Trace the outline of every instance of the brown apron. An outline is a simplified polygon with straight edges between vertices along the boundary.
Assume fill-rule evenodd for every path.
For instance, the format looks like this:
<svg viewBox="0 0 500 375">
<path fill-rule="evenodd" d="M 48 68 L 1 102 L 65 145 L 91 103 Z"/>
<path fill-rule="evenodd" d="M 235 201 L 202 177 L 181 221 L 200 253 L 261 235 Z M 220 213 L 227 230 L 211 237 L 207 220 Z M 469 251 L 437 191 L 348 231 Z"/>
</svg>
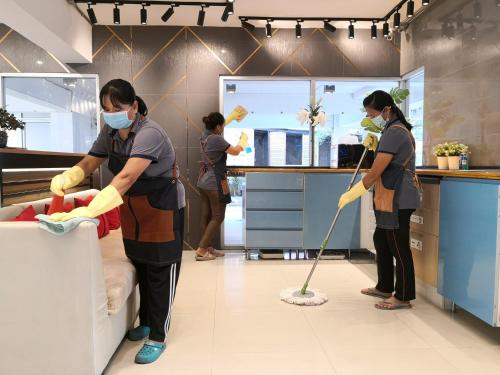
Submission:
<svg viewBox="0 0 500 375">
<path fill-rule="evenodd" d="M 125 194 L 123 198 L 124 203 L 120 208 L 123 239 L 126 255 L 131 259 L 138 262 L 159 265 L 167 265 L 181 260 L 182 254 L 182 245 L 180 233 L 180 224 L 177 193 L 177 166 L 174 161 L 173 170 L 173 177 L 148 177 L 144 173 L 139 178 Z M 123 169 L 130 156 L 114 153 L 114 138 L 111 143 L 108 167 L 115 176 Z M 132 133 L 131 137 L 136 136 Z"/>
<path fill-rule="evenodd" d="M 200 147 L 203 160 L 200 162 L 200 166 L 199 179 L 210 169 L 214 172 L 218 189 L 219 199 L 221 203 L 227 204 L 231 203 L 231 196 L 227 176 L 227 155 L 225 152 L 216 160 L 211 160 L 208 156 L 206 149 L 207 142 L 210 137 L 215 135 L 211 134 L 207 138 L 200 140 Z"/>
<path fill-rule="evenodd" d="M 421 184 L 419 179 L 415 172 L 409 169 L 408 166 L 411 160 L 415 155 L 415 141 L 413 135 L 405 126 L 396 124 L 392 125 L 389 122 L 389 126 L 400 128 L 404 130 L 411 140 L 412 150 L 410 154 L 403 164 L 399 165 L 392 162 L 389 165 L 375 182 L 374 189 L 373 203 L 376 219 L 377 226 L 384 229 L 399 229 L 399 199 L 401 191 L 401 186 L 406 171 L 411 172 L 414 185 L 421 192 Z"/>
</svg>

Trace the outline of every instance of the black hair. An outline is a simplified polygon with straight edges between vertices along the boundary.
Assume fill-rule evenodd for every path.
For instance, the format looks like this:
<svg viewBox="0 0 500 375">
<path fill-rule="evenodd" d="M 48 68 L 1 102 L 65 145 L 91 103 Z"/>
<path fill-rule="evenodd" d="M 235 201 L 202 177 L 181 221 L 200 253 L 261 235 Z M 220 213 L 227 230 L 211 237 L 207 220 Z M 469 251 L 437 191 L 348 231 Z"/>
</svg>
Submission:
<svg viewBox="0 0 500 375">
<path fill-rule="evenodd" d="M 371 94 L 366 97 L 363 101 L 363 105 L 366 109 L 368 107 L 379 111 L 383 111 L 385 107 L 390 107 L 393 112 L 396 116 L 399 121 L 409 130 L 411 130 L 412 126 L 407 120 L 400 108 L 396 105 L 391 95 L 386 92 L 381 90 L 377 90 Z"/>
<path fill-rule="evenodd" d="M 224 117 L 221 113 L 217 112 L 213 112 L 208 115 L 204 117 L 203 118 L 202 120 L 205 125 L 206 129 L 212 131 L 219 125 L 224 125 L 225 121 Z"/>
<path fill-rule="evenodd" d="M 145 103 L 140 97 L 136 95 L 135 90 L 129 82 L 122 79 L 113 79 L 104 85 L 100 92 L 100 95 L 99 95 L 101 107 L 103 107 L 103 100 L 105 96 L 109 96 L 110 100 L 114 107 L 119 107 L 123 104 L 133 105 L 136 100 L 138 103 L 138 112 L 143 116 L 147 116 L 148 112 L 148 109 Z"/>
</svg>

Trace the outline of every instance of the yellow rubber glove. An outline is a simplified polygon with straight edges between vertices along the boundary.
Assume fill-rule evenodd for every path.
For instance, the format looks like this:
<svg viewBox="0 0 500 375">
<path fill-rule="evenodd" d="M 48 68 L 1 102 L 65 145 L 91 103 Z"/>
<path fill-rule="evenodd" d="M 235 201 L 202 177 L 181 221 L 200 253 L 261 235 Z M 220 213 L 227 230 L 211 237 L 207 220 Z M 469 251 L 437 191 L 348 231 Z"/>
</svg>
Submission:
<svg viewBox="0 0 500 375">
<path fill-rule="evenodd" d="M 97 194 L 88 207 L 80 207 L 75 209 L 68 213 L 55 213 L 49 216 L 49 219 L 53 221 L 67 221 L 71 219 L 79 217 L 82 218 L 94 218 L 107 212 L 116 207 L 120 206 L 123 202 L 122 198 L 114 186 L 108 185 L 107 187 Z"/>
<path fill-rule="evenodd" d="M 248 112 L 245 108 L 239 105 L 226 117 L 225 123 L 225 127 L 226 126 L 230 123 L 235 120 L 238 122 L 240 122 L 247 116 Z"/>
<path fill-rule="evenodd" d="M 341 196 L 338 203 L 338 207 L 342 209 L 343 208 L 348 204 L 354 201 L 360 197 L 367 192 L 367 190 L 364 185 L 362 180 Z"/>
<path fill-rule="evenodd" d="M 60 196 L 64 196 L 64 191 L 73 187 L 77 186 L 85 177 L 85 173 L 82 168 L 78 166 L 75 166 L 70 169 L 66 171 L 61 174 L 57 175 L 51 180 L 51 184 L 50 189 L 53 194 Z"/>
<path fill-rule="evenodd" d="M 363 142 L 363 145 L 370 150 L 375 151 L 378 145 L 378 136 L 372 133 L 368 133 Z"/>
<path fill-rule="evenodd" d="M 248 135 L 244 132 L 242 132 L 240 136 L 239 142 L 238 145 L 242 147 L 244 150 L 248 145 Z"/>
</svg>

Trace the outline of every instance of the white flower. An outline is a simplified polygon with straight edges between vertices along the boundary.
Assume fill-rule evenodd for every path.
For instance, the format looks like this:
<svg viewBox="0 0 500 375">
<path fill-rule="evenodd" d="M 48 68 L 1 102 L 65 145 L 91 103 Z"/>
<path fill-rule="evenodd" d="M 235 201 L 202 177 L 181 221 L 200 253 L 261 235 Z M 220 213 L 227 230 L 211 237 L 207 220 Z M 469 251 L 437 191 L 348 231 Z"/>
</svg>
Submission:
<svg viewBox="0 0 500 375">
<path fill-rule="evenodd" d="M 297 114 L 297 119 L 302 126 L 306 121 L 307 121 L 309 116 L 309 112 L 305 109 L 300 111 Z"/>
<path fill-rule="evenodd" d="M 326 112 L 320 112 L 318 115 L 313 118 L 314 122 L 313 121 L 313 126 L 317 125 L 319 124 L 323 126 L 325 125 L 327 121 L 327 117 L 325 113 Z"/>
</svg>

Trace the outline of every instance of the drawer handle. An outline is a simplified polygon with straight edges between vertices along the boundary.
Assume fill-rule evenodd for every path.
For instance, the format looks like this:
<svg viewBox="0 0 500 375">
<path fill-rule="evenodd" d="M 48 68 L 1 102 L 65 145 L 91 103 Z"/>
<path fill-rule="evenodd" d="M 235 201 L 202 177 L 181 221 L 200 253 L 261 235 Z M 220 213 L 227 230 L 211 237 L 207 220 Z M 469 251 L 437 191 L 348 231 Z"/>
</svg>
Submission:
<svg viewBox="0 0 500 375">
<path fill-rule="evenodd" d="M 411 222 L 422 225 L 424 224 L 424 218 L 422 216 L 412 215 L 411 216 Z"/>
<path fill-rule="evenodd" d="M 419 251 L 422 251 L 423 247 L 422 241 L 421 241 L 411 238 L 410 244 L 411 248 L 413 248 Z"/>
</svg>

